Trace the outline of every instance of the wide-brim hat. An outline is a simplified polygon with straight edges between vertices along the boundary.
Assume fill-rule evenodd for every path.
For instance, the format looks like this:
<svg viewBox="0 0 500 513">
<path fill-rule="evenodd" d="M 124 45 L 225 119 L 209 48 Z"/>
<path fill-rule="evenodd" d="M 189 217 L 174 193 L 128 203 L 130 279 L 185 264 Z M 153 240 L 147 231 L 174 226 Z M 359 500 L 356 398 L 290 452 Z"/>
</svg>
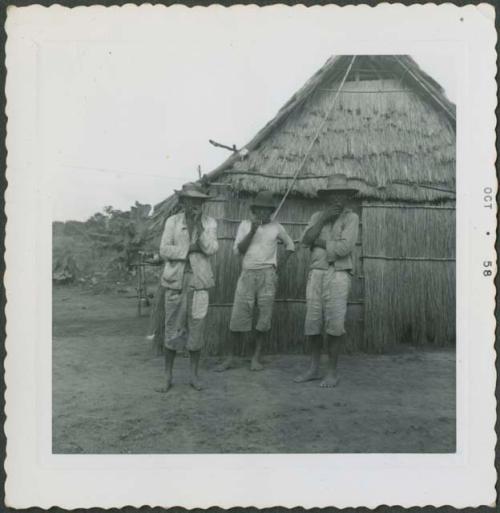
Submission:
<svg viewBox="0 0 500 513">
<path fill-rule="evenodd" d="M 210 196 L 205 193 L 201 185 L 194 182 L 190 182 L 183 185 L 181 190 L 175 190 L 176 194 L 180 197 L 186 197 L 197 198 L 207 200 L 205 199 L 210 199 Z"/>
<path fill-rule="evenodd" d="M 276 209 L 276 204 L 272 192 L 268 191 L 261 191 L 256 195 L 250 205 L 252 207 L 260 207 L 272 209 Z"/>
<path fill-rule="evenodd" d="M 353 195 L 359 192 L 359 189 L 349 184 L 346 175 L 342 174 L 333 174 L 328 177 L 327 184 L 324 189 L 319 189 L 316 193 L 320 196 L 329 193 L 337 192 L 346 194 Z"/>
</svg>

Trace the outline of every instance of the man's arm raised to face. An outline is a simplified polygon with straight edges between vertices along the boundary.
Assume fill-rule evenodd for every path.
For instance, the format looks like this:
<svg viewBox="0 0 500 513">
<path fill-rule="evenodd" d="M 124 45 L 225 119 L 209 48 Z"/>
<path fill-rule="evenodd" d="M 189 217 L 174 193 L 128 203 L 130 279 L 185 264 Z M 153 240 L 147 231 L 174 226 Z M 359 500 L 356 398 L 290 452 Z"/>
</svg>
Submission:
<svg viewBox="0 0 500 513">
<path fill-rule="evenodd" d="M 191 252 L 200 252 L 208 256 L 210 256 L 216 253 L 218 249 L 217 228 L 217 223 L 214 219 L 206 217 L 205 226 L 203 226 L 201 216 L 197 223 L 199 235 L 195 243 L 191 244 Z"/>
<path fill-rule="evenodd" d="M 259 225 L 256 223 L 248 221 L 242 221 L 239 225 L 233 248 L 234 253 L 241 256 L 245 255 L 252 241 L 254 235 L 257 230 Z"/>
<path fill-rule="evenodd" d="M 324 239 L 318 238 L 324 225 L 328 222 L 333 222 L 338 218 L 342 211 L 342 207 L 336 206 L 332 207 L 328 207 L 320 212 L 313 214 L 305 231 L 302 238 L 302 244 L 311 248 L 317 246 L 326 249 L 326 242 Z"/>
<path fill-rule="evenodd" d="M 312 215 L 306 228 L 302 236 L 301 242 L 304 246 L 311 247 L 313 243 L 319 235 L 324 224 L 322 217 L 322 212 L 317 212 Z"/>
</svg>

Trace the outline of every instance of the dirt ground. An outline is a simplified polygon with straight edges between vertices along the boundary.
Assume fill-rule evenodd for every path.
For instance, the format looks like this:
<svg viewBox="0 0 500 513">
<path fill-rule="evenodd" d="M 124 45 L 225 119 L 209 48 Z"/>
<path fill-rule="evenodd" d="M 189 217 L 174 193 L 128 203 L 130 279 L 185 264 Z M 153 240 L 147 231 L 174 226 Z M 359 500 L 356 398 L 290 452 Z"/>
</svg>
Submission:
<svg viewBox="0 0 500 513">
<path fill-rule="evenodd" d="M 77 288 L 54 288 L 53 299 L 53 453 L 214 453 L 243 452 L 247 453 L 386 452 L 455 452 L 455 353 L 451 350 L 417 350 L 409 348 L 387 355 L 343 355 L 340 360 L 341 384 L 335 389 L 320 389 L 317 382 L 294 384 L 292 378 L 306 367 L 306 357 L 302 355 L 274 355 L 265 357 L 266 369 L 255 374 L 248 370 L 248 362 L 242 359 L 237 368 L 220 375 L 212 371 L 218 360 L 214 358 L 203 358 L 201 371 L 205 389 L 200 393 L 188 386 L 188 359 L 180 356 L 176 362 L 173 389 L 167 394 L 158 394 L 153 389 L 163 381 L 163 361 L 152 353 L 150 341 L 145 339 L 148 317 L 137 318 L 134 300 L 116 295 L 93 295 Z"/>
</svg>

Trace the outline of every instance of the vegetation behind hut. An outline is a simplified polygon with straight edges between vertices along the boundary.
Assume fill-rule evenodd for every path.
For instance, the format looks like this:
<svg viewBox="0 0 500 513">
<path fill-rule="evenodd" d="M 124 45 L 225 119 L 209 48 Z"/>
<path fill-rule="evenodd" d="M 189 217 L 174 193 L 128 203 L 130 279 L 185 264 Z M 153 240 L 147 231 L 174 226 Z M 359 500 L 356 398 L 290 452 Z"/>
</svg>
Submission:
<svg viewBox="0 0 500 513">
<path fill-rule="evenodd" d="M 104 208 L 102 212 L 96 213 L 85 222 L 71 221 L 53 223 L 53 275 L 55 283 L 65 283 L 76 282 L 94 285 L 100 285 L 111 282 L 126 281 L 132 278 L 135 273 L 134 263 L 138 261 L 139 251 L 158 250 L 148 244 L 146 239 L 147 227 L 151 206 L 137 203 L 127 211 L 122 211 L 109 206 Z"/>
</svg>

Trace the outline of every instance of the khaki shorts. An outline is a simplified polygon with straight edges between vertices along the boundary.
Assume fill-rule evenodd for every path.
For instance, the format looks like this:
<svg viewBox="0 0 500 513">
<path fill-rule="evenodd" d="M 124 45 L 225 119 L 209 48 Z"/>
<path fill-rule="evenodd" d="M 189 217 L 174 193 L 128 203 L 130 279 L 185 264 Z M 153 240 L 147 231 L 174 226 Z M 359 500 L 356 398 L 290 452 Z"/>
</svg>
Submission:
<svg viewBox="0 0 500 513">
<path fill-rule="evenodd" d="M 252 330 L 252 323 L 255 303 L 257 303 L 258 311 L 258 316 L 255 328 L 257 331 L 264 332 L 269 331 L 271 327 L 271 323 L 273 306 L 276 290 L 277 280 L 277 274 L 275 268 L 264 268 L 266 269 L 248 270 L 243 270 L 238 280 L 231 316 L 230 325 L 230 330 L 234 332 L 248 332 Z"/>
<path fill-rule="evenodd" d="M 165 347 L 172 350 L 179 351 L 186 349 L 190 351 L 197 351 L 202 349 L 206 317 L 208 309 L 209 297 L 207 290 L 196 290 L 190 286 L 194 275 L 190 272 L 185 272 L 183 280 L 183 286 L 182 290 L 165 289 L 165 332 L 164 343 Z"/>
<path fill-rule="evenodd" d="M 351 282 L 351 274 L 347 271 L 336 271 L 332 266 L 327 270 L 322 270 L 314 269 L 310 271 L 307 284 L 306 293 L 306 302 L 307 304 L 305 326 L 305 336 L 321 335 L 324 326 L 327 334 L 334 336 L 339 336 L 345 333 L 344 323 L 347 310 L 347 303 Z"/>
</svg>

